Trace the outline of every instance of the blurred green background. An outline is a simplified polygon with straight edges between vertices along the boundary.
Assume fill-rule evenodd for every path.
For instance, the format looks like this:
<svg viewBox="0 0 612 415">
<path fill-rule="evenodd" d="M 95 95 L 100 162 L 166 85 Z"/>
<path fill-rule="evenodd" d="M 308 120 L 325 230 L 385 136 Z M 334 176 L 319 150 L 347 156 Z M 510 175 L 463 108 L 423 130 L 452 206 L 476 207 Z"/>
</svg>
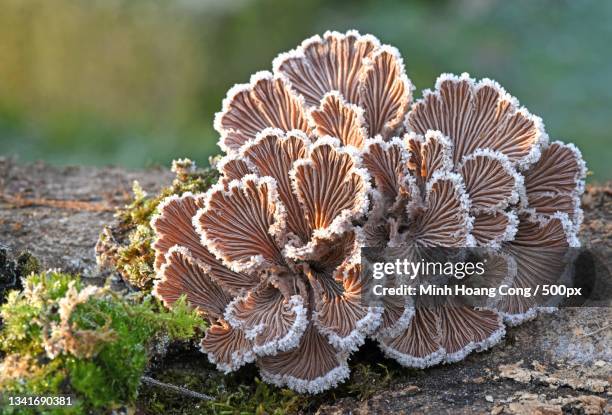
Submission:
<svg viewBox="0 0 612 415">
<path fill-rule="evenodd" d="M 575 142 L 583 152 L 595 181 L 612 179 L 610 124 L 612 110 L 612 1 L 594 0 L 487 1 L 483 0 L 443 1 L 398 1 L 175 0 L 0 0 L 0 155 L 17 155 L 20 160 L 42 159 L 57 164 L 125 165 L 133 168 L 168 163 L 174 158 L 188 156 L 205 165 L 209 156 L 218 152 L 212 120 L 226 92 L 234 83 L 246 82 L 253 71 L 269 69 L 276 54 L 295 47 L 302 39 L 330 28 L 343 31 L 352 28 L 375 35 L 401 50 L 407 70 L 418 91 L 432 86 L 439 72 L 468 72 L 474 76 L 495 78 L 530 111 L 543 117 L 550 137 Z"/>
</svg>

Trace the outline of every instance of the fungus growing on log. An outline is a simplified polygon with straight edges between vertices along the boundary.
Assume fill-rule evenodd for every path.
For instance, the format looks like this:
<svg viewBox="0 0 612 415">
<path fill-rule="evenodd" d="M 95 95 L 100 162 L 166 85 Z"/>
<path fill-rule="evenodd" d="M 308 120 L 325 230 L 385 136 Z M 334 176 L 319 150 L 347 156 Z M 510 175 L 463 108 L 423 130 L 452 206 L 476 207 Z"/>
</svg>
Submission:
<svg viewBox="0 0 612 415">
<path fill-rule="evenodd" d="M 579 201 L 586 169 L 577 148 L 557 142 L 549 144 L 542 123 L 492 80 L 475 81 L 467 76 L 441 75 L 434 92 L 425 91 L 423 98 L 412 105 L 412 86 L 398 51 L 370 36 L 351 31 L 344 34 L 331 32 L 305 40 L 300 47 L 275 59 L 272 72 L 258 72 L 249 83 L 235 86 L 229 92 L 214 122 L 225 156 L 217 165 L 222 177 L 204 194 L 185 194 L 165 199 L 152 222 L 158 279 L 153 292 L 170 307 L 183 294 L 211 323 L 200 346 L 220 370 L 232 371 L 249 362 L 256 362 L 265 381 L 313 394 L 334 386 L 349 375 L 347 358 L 369 335 L 378 340 L 383 350 L 404 365 L 420 367 L 462 359 L 469 352 L 489 347 L 504 335 L 504 322 L 516 324 L 535 315 L 534 303 L 506 303 L 496 310 L 449 306 L 422 309 L 408 302 L 390 302 L 383 307 L 368 306 L 360 300 L 365 288 L 361 267 L 361 246 L 486 247 L 495 252 L 523 255 L 525 247 L 576 246 L 581 217 Z M 529 267 L 514 267 L 514 282 L 532 278 Z"/>
<path fill-rule="evenodd" d="M 535 287 L 539 282 L 556 281 L 565 266 L 563 259 L 569 249 L 579 245 L 576 233 L 581 223 L 580 196 L 583 190 L 585 167 L 579 152 L 573 145 L 556 142 L 549 144 L 541 119 L 532 115 L 495 82 L 487 79 L 477 82 L 465 74 L 458 76 L 444 74 L 437 79 L 435 91 L 425 91 L 422 98 L 413 105 L 407 117 L 404 140 L 369 140 L 362 156 L 374 178 L 382 213 L 371 215 L 366 228 L 378 230 L 367 243 L 430 247 L 483 247 L 514 263 L 505 267 L 505 280 L 516 286 Z M 406 366 L 424 367 L 439 363 L 460 360 L 473 350 L 482 350 L 498 342 L 505 333 L 505 323 L 517 324 L 536 315 L 538 308 L 532 297 L 505 297 L 492 309 L 455 305 L 451 299 L 437 307 L 414 307 L 412 319 L 385 319 L 376 336 L 384 352 Z"/>
<path fill-rule="evenodd" d="M 221 162 L 222 179 L 205 194 L 171 197 L 163 203 L 152 223 L 158 237 L 154 245 L 160 278 L 154 292 L 170 306 L 183 294 L 206 315 L 211 324 L 200 346 L 222 371 L 230 371 L 255 360 L 265 380 L 303 392 L 318 392 L 333 386 L 348 376 L 347 357 L 377 325 L 377 311 L 360 303 L 359 249 L 362 244 L 360 232 L 352 223 L 363 216 L 368 206 L 369 177 L 358 166 L 357 160 L 334 139 L 320 139 L 313 145 L 306 134 L 297 130 L 286 133 L 268 128 L 242 147 L 240 158 L 231 157 Z"/>
</svg>

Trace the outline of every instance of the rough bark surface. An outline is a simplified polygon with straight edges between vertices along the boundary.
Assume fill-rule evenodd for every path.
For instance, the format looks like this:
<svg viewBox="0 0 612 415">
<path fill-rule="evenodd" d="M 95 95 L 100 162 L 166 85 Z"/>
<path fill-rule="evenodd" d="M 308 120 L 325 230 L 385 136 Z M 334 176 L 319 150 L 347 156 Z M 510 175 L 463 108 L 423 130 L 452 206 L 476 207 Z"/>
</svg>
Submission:
<svg viewBox="0 0 612 415">
<path fill-rule="evenodd" d="M 394 384 L 388 389 L 364 401 L 348 398 L 326 404 L 317 409 L 320 414 L 413 413 L 511 413 L 522 414 L 603 413 L 612 411 L 612 308 L 576 308 L 561 310 L 509 330 L 503 341 L 489 351 L 475 354 L 456 364 L 439 366 L 415 373 L 408 384 Z M 94 248 L 99 232 L 113 217 L 113 209 L 128 202 L 133 179 L 138 181 L 145 190 L 153 192 L 170 183 L 172 175 L 169 171 L 160 169 L 130 172 L 119 168 L 54 167 L 41 163 L 22 165 L 0 158 L 0 242 L 15 251 L 28 250 L 38 257 L 46 268 L 57 267 L 67 271 L 80 273 L 85 277 L 97 279 L 101 276 L 96 266 Z M 608 185 L 588 188 L 583 200 L 585 219 L 581 237 L 585 245 L 596 247 L 607 270 L 612 264 L 612 186 Z"/>
</svg>

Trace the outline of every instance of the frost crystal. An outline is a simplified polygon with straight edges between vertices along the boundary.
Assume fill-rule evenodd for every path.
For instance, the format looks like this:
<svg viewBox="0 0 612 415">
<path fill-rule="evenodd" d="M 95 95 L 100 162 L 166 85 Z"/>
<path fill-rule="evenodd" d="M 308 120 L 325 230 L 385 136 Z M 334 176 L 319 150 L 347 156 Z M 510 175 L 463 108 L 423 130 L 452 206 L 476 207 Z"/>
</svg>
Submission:
<svg viewBox="0 0 612 415">
<path fill-rule="evenodd" d="M 299 48 L 281 55 L 273 62 L 273 72 L 257 72 L 248 84 L 235 85 L 229 92 L 214 122 L 225 157 L 217 163 L 222 178 L 206 193 L 168 197 L 160 206 L 151 224 L 157 235 L 155 243 L 157 279 L 154 292 L 170 307 L 182 294 L 211 321 L 200 347 L 221 370 L 229 372 L 255 360 L 265 381 L 313 394 L 337 385 L 349 375 L 347 358 L 369 335 L 378 340 L 385 353 L 405 365 L 420 367 L 459 360 L 472 351 L 488 348 L 505 334 L 504 320 L 513 325 L 535 315 L 533 303 L 500 304 L 498 311 L 465 307 L 420 308 L 409 299 L 372 308 L 360 302 L 364 289 L 359 250 L 361 246 L 487 247 L 498 253 L 520 256 L 526 247 L 575 246 L 582 216 L 579 205 L 586 168 L 575 146 L 549 142 L 540 119 L 532 115 L 494 81 L 444 74 L 438 79 L 434 91 L 426 91 L 422 100 L 412 103 L 412 86 L 398 51 L 370 36 L 351 31 L 344 34 L 331 32 L 305 40 Z M 524 267 L 507 268 L 524 279 L 533 278 Z"/>
</svg>

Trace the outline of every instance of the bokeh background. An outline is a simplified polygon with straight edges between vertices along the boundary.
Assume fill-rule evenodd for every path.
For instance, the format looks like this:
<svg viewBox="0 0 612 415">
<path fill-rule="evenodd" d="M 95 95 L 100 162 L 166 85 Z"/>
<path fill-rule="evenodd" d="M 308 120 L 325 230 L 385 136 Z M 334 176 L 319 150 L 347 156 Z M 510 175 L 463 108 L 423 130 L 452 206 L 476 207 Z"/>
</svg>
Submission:
<svg viewBox="0 0 612 415">
<path fill-rule="evenodd" d="M 432 87 L 438 73 L 468 71 L 472 76 L 495 78 L 530 111 L 543 117 L 550 137 L 575 142 L 581 148 L 592 173 L 591 180 L 602 181 L 612 178 L 612 0 L 527 0 L 397 1 L 172 0 L 0 0 L 0 155 L 15 155 L 22 161 L 42 159 L 55 164 L 118 165 L 134 168 L 168 164 L 174 158 L 188 156 L 203 165 L 218 150 L 212 120 L 226 92 L 233 84 L 247 82 L 251 72 L 271 68 L 271 61 L 278 53 L 295 47 L 302 39 L 329 29 L 344 30 L 354 28 L 372 34 L 401 49 L 409 76 L 419 90 Z"/>
</svg>

